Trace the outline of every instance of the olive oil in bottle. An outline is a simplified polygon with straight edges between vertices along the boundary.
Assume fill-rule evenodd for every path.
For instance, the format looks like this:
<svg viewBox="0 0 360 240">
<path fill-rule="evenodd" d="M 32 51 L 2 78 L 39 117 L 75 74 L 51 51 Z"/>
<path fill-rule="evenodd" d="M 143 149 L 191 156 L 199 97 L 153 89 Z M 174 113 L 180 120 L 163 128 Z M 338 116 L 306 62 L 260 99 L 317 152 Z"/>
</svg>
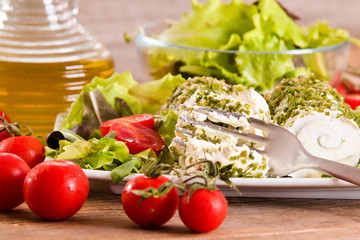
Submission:
<svg viewBox="0 0 360 240">
<path fill-rule="evenodd" d="M 66 111 L 82 89 L 83 85 L 89 83 L 95 76 L 107 78 L 113 73 L 113 62 L 110 54 L 104 46 L 91 37 L 76 20 L 74 12 L 75 0 L 55 0 L 51 1 L 35 0 L 0 0 L 0 14 L 5 17 L 0 17 L 0 109 L 7 113 L 11 120 L 30 127 L 34 132 L 34 136 L 40 136 L 44 138 L 52 131 L 57 114 Z"/>
<path fill-rule="evenodd" d="M 6 112 L 12 121 L 16 121 L 21 125 L 29 126 L 34 132 L 34 136 L 41 136 L 45 137 L 54 127 L 55 120 L 58 113 L 65 112 L 69 107 L 81 90 L 83 85 L 89 82 L 94 76 L 107 77 L 112 73 L 113 66 L 111 60 L 99 60 L 95 61 L 85 60 L 80 61 L 59 63 L 34 63 L 0 62 L 0 109 Z"/>
</svg>

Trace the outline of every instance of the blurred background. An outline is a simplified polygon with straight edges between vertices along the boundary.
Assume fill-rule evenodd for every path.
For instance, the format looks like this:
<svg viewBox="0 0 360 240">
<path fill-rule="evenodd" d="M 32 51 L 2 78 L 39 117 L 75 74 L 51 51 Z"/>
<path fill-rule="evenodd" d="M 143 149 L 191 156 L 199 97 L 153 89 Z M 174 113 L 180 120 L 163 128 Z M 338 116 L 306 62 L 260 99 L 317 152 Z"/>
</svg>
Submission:
<svg viewBox="0 0 360 240">
<path fill-rule="evenodd" d="M 122 0 L 80 0 L 80 11 L 78 15 L 78 20 L 87 30 L 107 47 L 111 52 L 115 61 L 115 71 L 120 72 L 129 70 L 137 81 L 141 82 L 145 81 L 142 74 L 140 64 L 133 64 L 139 61 L 134 43 L 125 43 L 124 38 L 124 32 L 131 33 L 135 32 L 138 27 L 146 23 L 166 19 L 171 19 L 178 20 L 183 12 L 187 12 L 191 10 L 191 0 L 132 0 L 128 1 Z M 360 38 L 360 19 L 359 15 L 360 7 L 360 0 L 280 0 L 279 2 L 288 10 L 294 13 L 301 18 L 300 23 L 307 25 L 314 23 L 317 19 L 321 20 L 326 19 L 332 28 L 342 28 L 348 30 L 353 37 Z M 350 56 L 350 63 L 360 66 L 360 59 L 357 59 L 356 53 L 360 54 L 360 47 L 352 46 L 352 50 Z"/>
</svg>

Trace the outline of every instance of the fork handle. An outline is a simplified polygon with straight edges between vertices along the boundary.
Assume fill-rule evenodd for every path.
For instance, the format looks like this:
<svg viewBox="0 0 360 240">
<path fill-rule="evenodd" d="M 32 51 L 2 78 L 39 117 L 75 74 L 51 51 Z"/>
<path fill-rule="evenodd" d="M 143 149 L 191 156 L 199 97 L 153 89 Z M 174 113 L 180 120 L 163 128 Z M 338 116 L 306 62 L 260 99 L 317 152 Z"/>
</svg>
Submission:
<svg viewBox="0 0 360 240">
<path fill-rule="evenodd" d="M 357 185 L 360 186 L 360 168 L 355 167 L 333 161 L 328 160 L 320 158 L 313 156 L 307 156 L 310 157 L 314 164 L 316 169 L 321 171 L 336 178 L 341 179 L 346 181 Z"/>
</svg>

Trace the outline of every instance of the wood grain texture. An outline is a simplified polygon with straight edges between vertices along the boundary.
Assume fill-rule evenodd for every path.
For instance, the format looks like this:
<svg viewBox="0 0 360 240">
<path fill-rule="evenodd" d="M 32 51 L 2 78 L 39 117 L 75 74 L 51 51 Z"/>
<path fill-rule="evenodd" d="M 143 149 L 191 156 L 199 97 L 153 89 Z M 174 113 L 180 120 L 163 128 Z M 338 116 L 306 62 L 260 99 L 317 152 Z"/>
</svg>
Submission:
<svg viewBox="0 0 360 240">
<path fill-rule="evenodd" d="M 119 195 L 114 195 L 110 192 L 107 183 L 91 182 L 90 194 L 85 204 L 79 212 L 68 220 L 55 222 L 43 221 L 32 213 L 25 204 L 9 212 L 0 212 L 0 239 L 51 239 L 55 240 L 74 239 L 122 239 L 126 240 L 145 239 L 245 239 L 262 239 L 267 240 L 282 239 L 286 240 L 297 239 L 317 240 L 322 239 L 359 239 L 360 229 L 360 201 L 355 200 L 305 199 L 248 198 L 228 198 L 229 206 L 228 216 L 223 224 L 215 231 L 204 234 L 197 234 L 190 231 L 182 224 L 178 214 L 162 227 L 155 229 L 148 229 L 140 228 L 129 220 L 122 209 Z"/>
<path fill-rule="evenodd" d="M 215 231 L 205 234 L 195 234 L 185 228 L 177 214 L 164 226 L 155 230 L 139 228 L 127 218 L 121 206 L 120 196 L 111 194 L 106 183 L 98 182 L 91 182 L 91 190 L 87 201 L 78 213 L 66 221 L 54 222 L 43 221 L 32 213 L 25 204 L 9 212 L 0 212 L 0 240 L 37 239 L 51 239 L 55 240 L 78 239 L 122 239 L 126 240 L 147 239 L 242 239 L 251 240 L 255 239 L 272 240 L 295 240 L 343 239 L 352 240 L 360 239 L 360 200 L 308 199 L 245 198 L 229 198 L 229 210 L 227 218 L 220 228 Z M 125 31 L 130 33 L 143 24 L 166 18 L 178 19 L 181 13 L 188 11 L 191 7 L 189 0 L 80 0 L 80 12 L 78 16 L 79 22 L 92 34 L 107 46 L 114 56 L 117 72 L 129 70 L 139 82 L 143 81 L 136 50 L 133 43 L 128 44 L 124 42 L 123 35 Z M 312 23 L 317 19 L 327 18 L 332 26 L 348 29 L 353 36 L 360 37 L 359 0 L 281 0 L 285 6 L 302 17 L 304 24 Z M 358 48 L 354 48 L 351 57 L 351 61 L 360 65 L 360 52 Z"/>
</svg>

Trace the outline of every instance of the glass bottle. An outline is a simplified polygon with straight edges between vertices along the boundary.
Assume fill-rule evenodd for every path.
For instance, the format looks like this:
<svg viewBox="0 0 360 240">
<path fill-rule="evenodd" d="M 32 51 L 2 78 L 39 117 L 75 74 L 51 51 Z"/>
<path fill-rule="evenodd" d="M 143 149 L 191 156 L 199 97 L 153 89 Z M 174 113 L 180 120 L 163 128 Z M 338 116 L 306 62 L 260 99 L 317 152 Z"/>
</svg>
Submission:
<svg viewBox="0 0 360 240">
<path fill-rule="evenodd" d="M 0 0 L 0 109 L 6 112 L 12 121 L 31 127 L 34 132 L 34 136 L 45 136 L 52 131 L 57 114 L 66 111 L 81 90 L 83 85 L 89 82 L 94 76 L 107 77 L 113 73 L 113 60 L 108 50 L 91 36 L 77 21 L 76 16 L 78 5 L 77 0 Z"/>
</svg>

